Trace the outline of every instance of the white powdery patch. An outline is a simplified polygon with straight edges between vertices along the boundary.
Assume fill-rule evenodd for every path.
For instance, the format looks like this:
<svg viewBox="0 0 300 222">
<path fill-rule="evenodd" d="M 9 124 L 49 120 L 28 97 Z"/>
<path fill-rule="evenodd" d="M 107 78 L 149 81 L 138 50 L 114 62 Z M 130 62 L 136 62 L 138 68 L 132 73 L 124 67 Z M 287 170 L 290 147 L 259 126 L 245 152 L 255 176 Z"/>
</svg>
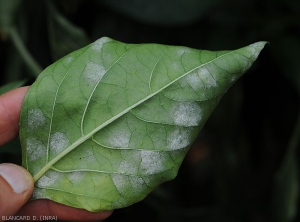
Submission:
<svg viewBox="0 0 300 222">
<path fill-rule="evenodd" d="M 64 150 L 66 148 L 70 145 L 70 141 L 68 139 L 65 135 L 66 134 L 59 132 L 57 132 L 52 135 L 51 134 L 50 143 L 50 150 L 53 154 L 57 154 Z"/>
<path fill-rule="evenodd" d="M 177 55 L 180 56 L 181 56 L 186 53 L 189 53 L 190 51 L 190 49 L 188 48 L 179 48 L 177 51 Z"/>
<path fill-rule="evenodd" d="M 68 64 L 72 63 L 74 61 L 74 57 L 70 56 L 69 56 L 65 58 L 65 63 Z"/>
<path fill-rule="evenodd" d="M 46 119 L 43 113 L 40 109 L 33 109 L 28 111 L 28 128 L 31 132 L 32 131 L 45 124 L 46 120 Z"/>
<path fill-rule="evenodd" d="M 122 174 L 135 175 L 138 173 L 138 166 L 141 160 L 140 152 L 138 151 L 133 151 L 128 153 L 128 150 L 122 150 L 121 153 L 122 153 L 122 157 L 124 158 L 120 164 L 118 171 L 118 172 Z"/>
<path fill-rule="evenodd" d="M 258 42 L 256 43 L 251 44 L 248 48 L 247 46 L 247 51 L 250 52 L 251 55 L 253 55 L 252 58 L 253 61 L 257 59 L 257 58 L 260 53 L 260 52 L 264 46 L 265 45 L 260 42 Z M 250 64 L 249 65 L 250 67 Z"/>
<path fill-rule="evenodd" d="M 142 150 L 141 153 L 142 161 L 140 166 L 140 170 L 144 171 L 144 173 L 149 174 L 155 174 L 163 171 L 164 169 L 163 161 L 164 162 L 160 152 L 150 151 L 146 150 Z"/>
<path fill-rule="evenodd" d="M 131 133 L 129 130 L 118 130 L 113 132 L 109 139 L 109 145 L 113 147 L 126 148 L 128 147 L 130 141 Z"/>
<path fill-rule="evenodd" d="M 146 186 L 150 187 L 149 183 L 150 184 L 153 182 L 151 178 L 152 177 L 144 177 L 143 180 Z"/>
<path fill-rule="evenodd" d="M 86 149 L 87 155 L 87 161 L 92 162 L 96 161 L 96 157 L 94 156 L 93 151 L 88 149 L 87 151 Z"/>
<path fill-rule="evenodd" d="M 195 91 L 196 91 L 200 90 L 203 86 L 203 81 L 200 79 L 198 74 L 196 73 L 198 72 L 194 72 L 190 74 L 185 77 L 185 79 L 189 86 Z"/>
<path fill-rule="evenodd" d="M 92 45 L 92 49 L 97 50 L 95 51 L 100 51 L 102 49 L 103 45 L 104 44 L 111 41 L 111 39 L 107 37 L 103 37 L 95 41 Z"/>
<path fill-rule="evenodd" d="M 40 187 L 49 187 L 56 183 L 57 181 L 61 179 L 62 175 L 58 172 L 51 170 L 50 170 L 44 174 L 37 182 L 37 186 Z"/>
<path fill-rule="evenodd" d="M 170 150 L 175 150 L 180 149 L 186 147 L 191 144 L 190 134 L 188 129 L 181 130 L 178 128 L 168 135 L 167 140 L 167 148 Z"/>
<path fill-rule="evenodd" d="M 177 55 L 180 56 L 181 56 L 185 53 L 185 49 L 183 48 L 179 48 L 177 51 Z"/>
<path fill-rule="evenodd" d="M 26 142 L 27 154 L 27 158 L 32 161 L 33 161 L 37 160 L 46 156 L 46 148 L 42 143 L 41 141 L 35 138 L 28 138 Z"/>
<path fill-rule="evenodd" d="M 123 160 L 120 165 L 118 171 L 119 173 L 126 174 L 132 174 L 130 175 L 137 173 L 137 168 L 133 162 L 129 162 L 125 160 Z"/>
<path fill-rule="evenodd" d="M 198 75 L 202 80 L 205 86 L 205 87 L 209 89 L 210 88 L 215 87 L 217 86 L 217 82 L 212 75 L 207 69 L 208 68 L 200 67 L 198 70 Z"/>
<path fill-rule="evenodd" d="M 85 175 L 85 174 L 84 172 L 74 171 L 76 172 L 72 172 L 67 175 L 67 178 L 73 183 L 77 183 L 75 182 L 82 181 L 84 179 Z"/>
<path fill-rule="evenodd" d="M 202 118 L 202 112 L 200 107 L 197 103 L 193 102 L 181 102 L 175 104 L 172 110 L 174 123 L 177 125 L 189 127 L 190 126 L 197 126 L 201 120 Z"/>
<path fill-rule="evenodd" d="M 144 178 L 138 177 L 131 177 L 130 180 L 131 185 L 133 189 L 134 189 L 136 193 L 140 193 L 143 192 L 143 191 L 145 187 L 145 183 L 143 179 Z"/>
<path fill-rule="evenodd" d="M 252 61 L 256 60 L 260 53 L 260 50 L 262 49 L 257 49 L 256 47 L 256 50 L 253 56 L 254 60 Z M 247 65 L 250 67 L 251 65 L 252 64 Z"/>
<path fill-rule="evenodd" d="M 176 70 L 181 70 L 182 68 L 182 66 L 180 62 L 176 61 L 171 63 L 171 67 L 169 67 L 173 70 L 178 71 Z"/>
<path fill-rule="evenodd" d="M 126 192 L 126 188 L 128 185 L 128 181 L 127 176 L 125 176 L 117 174 L 112 174 L 111 177 L 116 188 L 121 195 Z"/>
<path fill-rule="evenodd" d="M 35 187 L 34 191 L 33 192 L 32 196 L 37 199 L 41 198 L 45 198 L 44 195 L 44 191 L 46 190 Z"/>
<path fill-rule="evenodd" d="M 86 79 L 88 83 L 92 83 L 96 84 L 99 80 L 101 80 L 106 71 L 104 67 L 101 65 L 92 62 L 88 62 L 83 72 L 83 75 Z"/>
<path fill-rule="evenodd" d="M 232 75 L 231 80 L 229 81 L 233 82 L 237 79 L 237 75 Z"/>
</svg>

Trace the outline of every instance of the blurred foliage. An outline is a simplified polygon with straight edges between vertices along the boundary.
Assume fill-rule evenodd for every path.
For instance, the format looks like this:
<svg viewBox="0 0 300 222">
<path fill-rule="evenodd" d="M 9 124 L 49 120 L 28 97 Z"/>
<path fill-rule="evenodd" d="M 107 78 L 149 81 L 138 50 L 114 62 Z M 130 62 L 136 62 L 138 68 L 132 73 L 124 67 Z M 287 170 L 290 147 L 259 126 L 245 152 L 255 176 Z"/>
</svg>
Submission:
<svg viewBox="0 0 300 222">
<path fill-rule="evenodd" d="M 299 152 L 300 120 L 299 116 L 300 72 L 299 54 L 300 50 L 300 1 L 292 0 L 243 0 L 216 0 L 210 1 L 198 0 L 102 0 L 61 0 L 57 1 L 19 0 L 0 0 L 0 89 L 1 93 L 24 84 L 30 85 L 35 79 L 39 72 L 59 58 L 103 36 L 108 36 L 124 42 L 134 43 L 153 42 L 164 44 L 183 45 L 195 48 L 212 50 L 235 49 L 260 40 L 270 41 L 270 46 L 264 50 L 255 64 L 235 86 L 229 90 L 209 120 L 185 159 L 176 179 L 160 186 L 143 201 L 126 208 L 117 210 L 105 221 L 142 221 L 146 219 L 152 221 L 251 222 L 271 221 L 278 222 L 299 221 Z M 0 161 L 21 163 L 21 155 L 18 139 L 0 147 Z"/>
</svg>

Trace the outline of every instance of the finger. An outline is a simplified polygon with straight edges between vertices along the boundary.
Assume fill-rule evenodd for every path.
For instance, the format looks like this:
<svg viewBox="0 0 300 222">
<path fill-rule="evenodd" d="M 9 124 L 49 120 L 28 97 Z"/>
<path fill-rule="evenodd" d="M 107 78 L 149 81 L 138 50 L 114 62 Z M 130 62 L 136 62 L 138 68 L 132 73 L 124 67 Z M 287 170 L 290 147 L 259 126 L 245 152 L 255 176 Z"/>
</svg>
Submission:
<svg viewBox="0 0 300 222">
<path fill-rule="evenodd" d="M 4 94 L 0 96 L 0 146 L 16 137 L 18 134 L 19 129 L 18 122 L 19 122 L 20 110 L 26 93 L 29 87 L 21 87 Z"/>
<path fill-rule="evenodd" d="M 57 219 L 63 220 L 82 221 L 88 221 L 103 220 L 110 216 L 111 215 L 113 211 L 93 212 L 89 212 L 85 210 L 81 209 L 74 208 L 45 199 L 38 199 L 40 200 L 35 200 L 28 203 L 15 215 L 23 216 L 24 215 L 29 216 L 32 218 L 45 218 L 48 216 L 57 216 Z"/>
<path fill-rule="evenodd" d="M 15 214 L 28 200 L 32 194 L 33 190 L 33 179 L 29 172 L 20 166 L 13 164 L 4 163 L 0 165 L 0 188 L 1 186 L 0 193 L 0 216 L 11 216 Z"/>
</svg>

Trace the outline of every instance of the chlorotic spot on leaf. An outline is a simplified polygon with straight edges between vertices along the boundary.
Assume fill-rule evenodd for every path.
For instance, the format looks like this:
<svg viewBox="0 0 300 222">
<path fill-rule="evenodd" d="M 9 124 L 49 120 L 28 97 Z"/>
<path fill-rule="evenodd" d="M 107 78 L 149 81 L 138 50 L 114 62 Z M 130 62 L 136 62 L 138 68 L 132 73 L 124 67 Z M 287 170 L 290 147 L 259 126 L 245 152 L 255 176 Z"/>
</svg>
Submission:
<svg viewBox="0 0 300 222">
<path fill-rule="evenodd" d="M 111 39 L 107 37 L 102 37 L 104 38 L 101 38 L 97 40 L 92 44 L 92 48 L 93 50 L 100 51 L 102 49 L 103 45 L 104 44 L 111 41 Z"/>
<path fill-rule="evenodd" d="M 50 170 L 48 171 L 38 180 L 36 185 L 39 187 L 50 187 L 56 183 L 60 178 L 61 176 L 58 172 Z"/>
<path fill-rule="evenodd" d="M 105 73 L 105 70 L 103 66 L 92 62 L 89 62 L 85 68 L 83 72 L 83 76 L 86 78 L 86 82 L 90 84 L 96 83 L 102 78 Z"/>
<path fill-rule="evenodd" d="M 180 102 L 179 104 L 175 104 L 172 111 L 175 125 L 185 126 L 189 127 L 190 126 L 197 126 L 200 121 L 201 121 L 202 115 L 201 109 L 199 105 L 197 103 L 193 102 Z"/>
<path fill-rule="evenodd" d="M 172 131 L 168 134 L 167 141 L 167 149 L 171 150 L 175 150 L 184 148 L 190 145 L 192 141 L 191 137 L 190 136 L 190 129 L 181 128 L 183 129 L 177 128 L 172 133 Z"/>
<path fill-rule="evenodd" d="M 73 57 L 69 56 L 71 57 L 66 57 L 64 61 L 66 64 L 70 64 L 74 61 L 74 57 Z"/>
<path fill-rule="evenodd" d="M 31 130 L 35 130 L 39 127 L 45 124 L 45 119 L 44 115 L 40 109 L 33 109 L 28 111 L 28 129 Z"/>
<path fill-rule="evenodd" d="M 126 44 L 104 37 L 91 44 L 68 55 L 46 68 L 29 89 L 25 97 L 21 112 L 20 123 L 20 134 L 23 166 L 33 175 L 35 186 L 32 199 L 46 198 L 72 207 L 85 209 L 93 212 L 125 207 L 142 200 L 154 189 L 162 183 L 174 178 L 190 146 L 225 92 L 253 63 L 266 43 L 258 42 L 236 50 L 215 52 L 178 46 L 170 46 L 155 44 Z"/>
<path fill-rule="evenodd" d="M 50 146 L 49 148 L 52 153 L 52 155 L 56 155 L 63 151 L 64 149 L 68 147 L 70 143 L 68 139 L 64 134 L 60 132 L 57 132 L 52 135 L 51 134 L 50 141 Z"/>
<path fill-rule="evenodd" d="M 42 142 L 38 140 L 35 138 L 28 138 L 26 142 L 27 142 L 27 147 L 28 147 L 27 151 L 28 155 L 28 159 L 31 161 L 35 161 L 47 155 L 46 152 L 46 150 Z"/>
<path fill-rule="evenodd" d="M 69 176 L 67 176 L 71 183 L 76 184 L 76 182 L 84 180 L 85 174 L 84 172 L 76 171 L 74 172 L 72 172 L 67 175 Z"/>
</svg>

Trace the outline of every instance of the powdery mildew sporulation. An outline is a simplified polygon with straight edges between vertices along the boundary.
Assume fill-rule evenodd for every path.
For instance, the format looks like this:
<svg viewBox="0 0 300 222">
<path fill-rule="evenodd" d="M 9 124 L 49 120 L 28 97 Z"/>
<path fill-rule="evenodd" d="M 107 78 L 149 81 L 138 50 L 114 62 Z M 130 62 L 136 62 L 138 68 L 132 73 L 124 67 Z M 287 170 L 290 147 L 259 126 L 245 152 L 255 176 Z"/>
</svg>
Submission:
<svg viewBox="0 0 300 222">
<path fill-rule="evenodd" d="M 116 188 L 121 195 L 124 193 L 125 193 L 127 186 L 128 181 L 127 176 L 116 174 L 112 174 L 111 177 Z"/>
<path fill-rule="evenodd" d="M 129 180 L 130 178 L 130 183 L 132 187 L 135 191 L 137 194 L 142 193 L 145 187 L 145 183 L 143 179 L 143 178 L 135 176 L 136 177 L 130 177 Z"/>
<path fill-rule="evenodd" d="M 120 164 L 119 168 L 118 169 L 118 173 L 130 175 L 136 175 L 138 172 L 138 164 L 141 160 L 140 152 L 138 151 L 127 152 L 129 151 L 127 150 L 121 150 L 122 158 L 124 158 Z M 130 158 L 129 160 L 127 159 Z"/>
<path fill-rule="evenodd" d="M 257 43 L 251 44 L 251 47 L 248 47 L 247 49 L 250 53 L 248 54 L 252 55 L 252 59 L 253 61 L 257 59 L 258 55 L 259 55 L 261 50 L 264 45 L 260 45 L 262 44 L 259 42 Z M 248 67 L 251 66 L 251 63 L 248 63 Z"/>
<path fill-rule="evenodd" d="M 185 77 L 185 79 L 188 84 L 193 90 L 197 92 L 198 91 L 202 88 L 204 84 L 202 80 L 200 79 L 198 74 L 196 73 L 198 72 L 194 72 L 190 74 Z"/>
<path fill-rule="evenodd" d="M 65 61 L 65 63 L 69 64 L 73 62 L 74 61 L 74 57 L 70 56 L 66 57 L 64 61 Z"/>
<path fill-rule="evenodd" d="M 231 79 L 231 83 L 232 82 L 236 81 L 237 77 L 237 75 L 232 75 Z"/>
<path fill-rule="evenodd" d="M 74 184 L 79 181 L 82 181 L 84 179 L 86 172 L 74 171 L 75 172 L 68 173 L 67 178 Z"/>
<path fill-rule="evenodd" d="M 201 68 L 190 73 L 189 70 L 195 66 L 193 61 L 183 64 L 189 59 L 185 49 L 179 49 L 176 56 L 170 54 L 170 58 L 165 52 L 163 59 L 159 59 L 160 65 L 169 65 L 173 61 L 175 72 L 180 72 L 185 71 L 179 79 L 178 84 L 174 83 L 168 92 L 174 92 L 174 98 L 170 96 L 168 97 L 171 101 L 160 99 L 158 104 L 161 106 L 161 109 L 149 116 L 150 120 L 143 122 L 143 117 L 134 122 L 129 118 L 130 110 L 134 108 L 134 104 L 118 114 L 112 111 L 113 118 L 100 126 L 105 126 L 105 129 L 100 129 L 105 133 L 101 142 L 93 144 L 90 142 L 94 135 L 95 131 L 99 132 L 100 127 L 88 134 L 84 134 L 83 126 L 85 115 L 89 113 L 88 107 L 89 103 L 96 102 L 90 97 L 83 113 L 81 125 L 82 137 L 72 139 L 73 144 L 68 151 L 75 149 L 67 158 L 61 159 L 67 164 L 76 168 L 83 162 L 84 166 L 82 168 L 88 170 L 85 172 L 77 172 L 75 168 L 73 172 L 56 172 L 49 165 L 55 162 L 58 158 L 46 165 L 45 167 L 35 178 L 39 178 L 46 168 L 51 170 L 41 177 L 37 183 L 39 186 L 50 186 L 50 189 L 43 189 L 46 195 L 57 197 L 55 188 L 59 189 L 68 186 L 68 192 L 72 193 L 74 187 L 76 191 L 80 189 L 77 185 L 87 184 L 83 179 L 87 179 L 92 183 L 88 190 L 83 185 L 82 197 L 73 198 L 74 201 L 82 202 L 83 207 L 91 207 L 96 206 L 101 207 L 106 205 L 95 204 L 94 200 L 92 191 L 96 190 L 96 188 L 114 183 L 115 187 L 105 189 L 98 197 L 106 201 L 110 201 L 110 195 L 114 206 L 113 200 L 118 199 L 119 203 L 130 204 L 137 199 L 132 197 L 141 191 L 148 191 L 140 194 L 144 195 L 152 188 L 163 179 L 169 179 L 175 174 L 167 172 L 171 169 L 175 173 L 183 156 L 195 133 L 191 130 L 199 124 L 203 116 L 202 112 L 206 112 L 205 107 L 201 109 L 198 102 L 182 102 L 182 100 L 190 100 L 195 98 L 195 96 L 176 96 L 181 94 L 180 87 L 180 81 L 185 84 L 186 88 L 182 90 L 182 94 L 189 93 L 193 93 L 191 89 L 195 90 L 195 94 L 202 91 L 203 88 L 212 88 L 211 93 L 208 89 L 203 95 L 212 94 L 216 91 L 213 87 L 222 82 L 216 81 L 218 74 L 210 73 L 212 64 L 217 63 L 217 59 L 203 65 L 209 68 Z M 72 137 L 67 133 L 57 132 L 57 128 L 62 126 L 61 125 L 51 121 L 49 130 L 48 141 L 48 147 L 45 148 L 41 142 L 35 145 L 35 141 L 31 141 L 29 145 L 44 148 L 42 154 L 38 154 L 35 160 L 45 155 L 45 150 L 48 149 L 50 158 L 51 158 L 69 146 L 70 142 L 67 136 Z M 83 96 L 96 95 L 89 92 L 101 79 L 107 70 L 102 66 L 92 62 L 88 62 L 85 67 L 75 65 L 82 71 L 81 76 L 81 85 Z M 92 52 L 88 57 L 93 61 L 103 60 L 107 69 L 112 61 L 116 61 L 113 65 L 118 66 L 119 60 L 107 59 L 106 51 L 113 51 L 116 46 L 115 54 L 111 53 L 111 57 L 119 57 L 120 52 L 127 49 L 114 44 L 110 45 L 104 43 L 112 40 L 107 38 L 103 38 L 88 47 L 88 53 Z M 158 93 L 165 93 L 158 90 L 136 103 L 138 105 L 148 101 Z M 155 115 L 159 115 L 163 117 L 163 112 L 168 115 L 165 122 L 160 119 L 151 121 L 151 117 Z M 106 94 L 101 93 L 103 98 L 114 96 L 114 89 Z M 102 99 L 107 101 L 108 106 L 116 104 L 114 99 Z M 40 122 L 31 124 L 33 128 L 38 127 L 34 130 L 40 131 Z M 65 67 L 69 67 L 72 59 L 66 57 Z M 62 102 L 55 99 L 59 97 L 61 92 L 57 90 L 54 103 Z M 72 203 L 72 199 L 66 194 L 65 203 Z M 121 195 L 120 199 L 113 189 L 116 188 Z M 82 113 L 82 109 L 76 109 L 78 111 L 74 118 L 80 113 Z M 125 118 L 128 125 L 118 124 L 123 122 Z M 42 117 L 48 122 L 49 115 Z M 182 66 L 178 66 L 178 71 L 176 65 L 180 64 L 180 58 L 182 61 Z M 86 86 L 88 82 L 92 83 L 88 89 Z M 116 148 L 108 149 L 108 144 Z M 86 62 L 87 57 L 85 55 L 82 61 Z M 174 50 L 179 48 L 173 47 L 167 49 Z M 123 155 L 122 151 L 129 153 L 128 155 Z M 70 182 L 74 183 L 73 187 L 68 185 Z M 127 59 L 125 56 L 120 66 Z M 105 150 L 102 157 L 101 151 Z M 77 57 L 79 63 L 81 58 Z M 53 105 L 52 115 L 55 107 Z M 109 131 L 113 129 L 118 129 L 115 131 Z M 140 134 L 134 137 L 141 130 Z M 85 145 L 88 148 L 84 151 Z M 36 115 L 33 111 L 31 115 Z M 72 115 L 72 111 L 67 113 Z M 67 184 L 62 183 L 67 180 Z M 43 195 L 39 193 L 33 195 Z M 135 141 L 136 146 L 132 145 Z M 119 71 L 113 69 L 110 71 Z M 72 100 L 69 105 L 72 106 Z M 28 114 L 28 123 L 30 118 Z M 43 143 L 47 146 L 47 142 Z M 137 69 L 139 64 L 136 64 Z M 96 115 L 100 113 L 93 113 Z M 160 151 L 153 151 L 156 149 Z"/>
<path fill-rule="evenodd" d="M 123 160 L 122 161 L 119 167 L 118 172 L 122 174 L 128 174 L 133 175 L 137 173 L 138 171 L 136 164 L 137 165 L 134 161 L 127 162 L 129 161 Z"/>
<path fill-rule="evenodd" d="M 33 109 L 28 111 L 28 129 L 31 131 L 33 131 L 39 127 L 45 124 L 46 120 L 46 119 L 43 113 L 40 109 Z"/>
<path fill-rule="evenodd" d="M 94 155 L 92 150 L 88 149 L 86 150 L 87 156 L 86 154 L 87 161 L 92 162 L 96 161 L 96 157 Z"/>
<path fill-rule="evenodd" d="M 186 53 L 190 53 L 190 49 L 188 48 L 184 48 L 180 47 L 182 48 L 177 49 L 177 55 L 180 56 L 181 56 Z"/>
<path fill-rule="evenodd" d="M 130 141 L 131 133 L 129 130 L 125 130 L 124 128 L 123 130 L 119 129 L 121 130 L 116 130 L 113 132 L 112 133 L 109 139 L 109 145 L 113 147 L 126 148 L 128 147 Z"/>
<path fill-rule="evenodd" d="M 35 198 L 37 199 L 40 198 L 45 198 L 44 194 L 45 190 L 46 189 L 42 189 L 35 187 L 35 188 L 32 195 L 34 199 Z"/>
<path fill-rule="evenodd" d="M 104 44 L 111 41 L 111 39 L 107 37 L 103 37 L 97 40 L 93 43 L 92 44 L 92 49 L 98 51 L 100 51 L 102 49 L 103 45 Z"/>
<path fill-rule="evenodd" d="M 181 63 L 177 62 L 174 62 L 170 64 L 171 71 L 172 70 L 178 70 L 182 69 L 182 67 Z"/>
<path fill-rule="evenodd" d="M 212 75 L 207 69 L 207 68 L 204 67 L 200 67 L 197 72 L 199 77 L 200 77 L 205 84 L 205 87 L 209 89 L 210 88 L 215 87 L 217 86 L 217 82 Z"/>
<path fill-rule="evenodd" d="M 68 139 L 65 135 L 66 134 L 59 132 L 57 132 L 52 135 L 51 134 L 50 143 L 50 152 L 53 154 L 57 154 L 64 150 L 66 148 L 70 145 L 70 141 Z"/>
<path fill-rule="evenodd" d="M 36 138 L 28 138 L 26 142 L 27 144 L 27 156 L 28 160 L 35 161 L 41 158 L 46 156 L 46 148 L 42 143 L 41 141 Z"/>
<path fill-rule="evenodd" d="M 141 153 L 142 161 L 140 166 L 140 170 L 144 171 L 145 174 L 153 174 L 158 173 L 164 171 L 164 166 L 163 164 L 165 160 L 161 155 L 162 155 L 160 152 L 144 150 L 142 150 Z"/>
<path fill-rule="evenodd" d="M 201 120 L 202 118 L 202 112 L 200 106 L 195 102 L 181 102 L 179 103 L 175 103 L 174 108 L 173 106 L 172 113 L 174 122 L 176 125 L 189 127 L 190 126 L 197 126 Z"/>
<path fill-rule="evenodd" d="M 87 82 L 89 83 L 96 84 L 102 78 L 106 71 L 104 67 L 101 65 L 92 62 L 88 62 L 83 72 L 83 76 L 85 77 Z"/>
<path fill-rule="evenodd" d="M 167 140 L 167 149 L 170 150 L 175 150 L 183 148 L 188 146 L 189 144 L 190 146 L 191 140 L 190 135 L 189 131 L 190 131 L 189 129 L 185 129 L 179 130 L 181 129 L 177 128 L 175 130 L 168 135 Z"/>
<path fill-rule="evenodd" d="M 46 172 L 36 183 L 38 187 L 49 187 L 53 185 L 58 181 L 61 179 L 62 175 L 58 172 L 51 170 L 50 170 Z"/>
</svg>

